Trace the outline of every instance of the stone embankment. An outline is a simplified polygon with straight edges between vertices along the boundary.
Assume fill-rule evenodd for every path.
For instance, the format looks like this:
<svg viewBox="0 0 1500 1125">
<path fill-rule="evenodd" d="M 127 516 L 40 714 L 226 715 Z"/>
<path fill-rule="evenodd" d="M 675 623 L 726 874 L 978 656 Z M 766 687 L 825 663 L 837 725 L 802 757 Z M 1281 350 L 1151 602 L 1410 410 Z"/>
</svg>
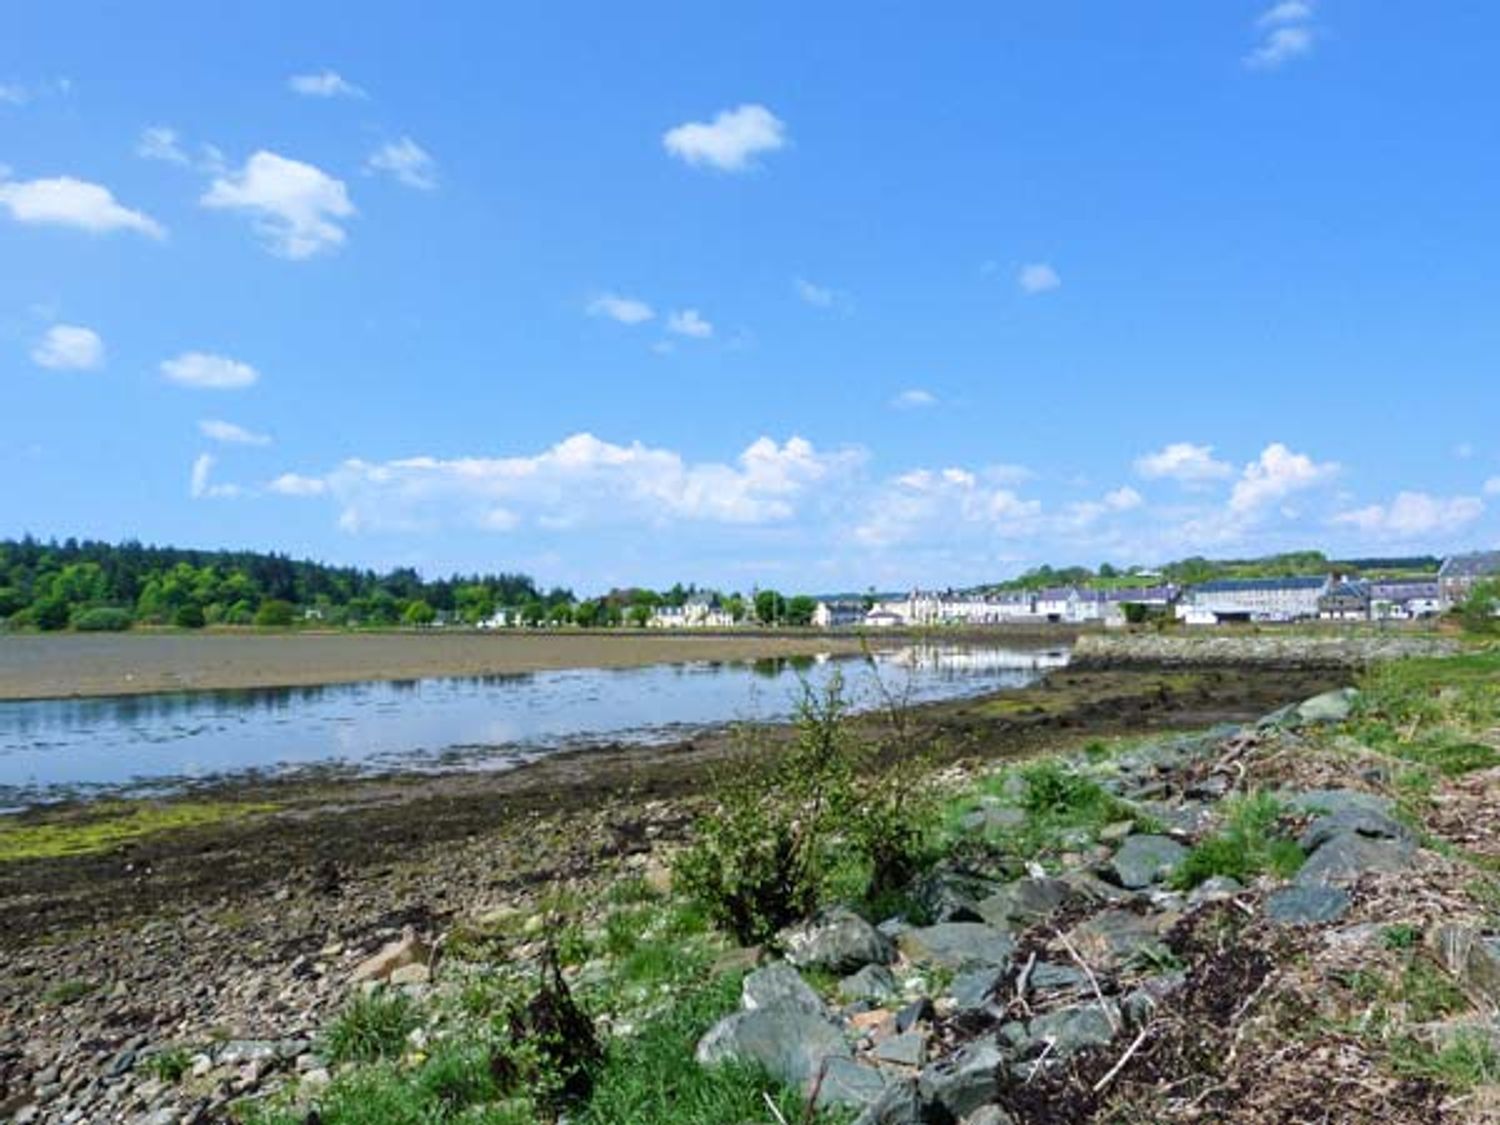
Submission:
<svg viewBox="0 0 1500 1125">
<path fill-rule="evenodd" d="M 1455 641 L 1439 637 L 1365 633 L 1329 634 L 1266 631 L 1238 633 L 1130 633 L 1090 634 L 1080 637 L 1073 650 L 1074 665 L 1083 668 L 1105 668 L 1135 665 L 1176 666 L 1257 666 L 1280 667 L 1306 666 L 1352 668 L 1411 657 L 1439 657 L 1455 654 L 1461 646 Z"/>
</svg>

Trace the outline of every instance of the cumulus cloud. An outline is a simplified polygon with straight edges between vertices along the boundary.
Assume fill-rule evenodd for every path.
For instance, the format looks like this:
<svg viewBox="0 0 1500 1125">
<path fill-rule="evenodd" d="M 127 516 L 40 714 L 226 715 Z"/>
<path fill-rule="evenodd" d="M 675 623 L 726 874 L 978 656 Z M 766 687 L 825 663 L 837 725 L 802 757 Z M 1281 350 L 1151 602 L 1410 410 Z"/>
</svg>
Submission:
<svg viewBox="0 0 1500 1125">
<path fill-rule="evenodd" d="M 409 136 L 403 136 L 400 140 L 384 144 L 368 158 L 366 168 L 370 170 L 387 174 L 406 186 L 421 190 L 434 190 L 437 186 L 436 163 L 432 157 Z"/>
<path fill-rule="evenodd" d="M 1485 511 L 1484 501 L 1472 496 L 1438 497 L 1420 491 L 1402 491 L 1388 504 L 1375 504 L 1336 515 L 1332 522 L 1355 527 L 1368 534 L 1395 539 L 1408 539 L 1426 536 L 1450 534 L 1476 521 Z"/>
<path fill-rule="evenodd" d="M 785 124 L 763 105 L 746 104 L 719 113 L 712 122 L 689 122 L 670 129 L 662 136 L 663 145 L 670 154 L 693 166 L 706 165 L 728 172 L 745 171 L 755 166 L 757 156 L 783 148 L 787 142 Z"/>
<path fill-rule="evenodd" d="M 327 482 L 321 478 L 305 476 L 294 473 L 285 473 L 272 480 L 268 486 L 270 491 L 282 495 L 297 497 L 310 497 L 323 495 L 327 489 Z"/>
<path fill-rule="evenodd" d="M 697 339 L 706 339 L 714 335 L 714 326 L 700 315 L 698 310 L 691 308 L 672 312 L 667 322 L 668 329 L 675 334 Z"/>
<path fill-rule="evenodd" d="M 356 214 L 344 183 L 312 165 L 263 150 L 254 153 L 240 170 L 217 178 L 199 201 L 203 207 L 244 212 L 250 216 L 272 253 L 291 259 L 304 259 L 342 244 L 347 236 L 339 222 Z"/>
<path fill-rule="evenodd" d="M 1276 69 L 1311 52 L 1315 44 L 1316 32 L 1313 22 L 1314 12 L 1312 4 L 1298 0 L 1289 0 L 1274 5 L 1263 13 L 1257 21 L 1259 36 L 1256 46 L 1243 58 L 1244 65 L 1250 69 L 1267 70 Z"/>
<path fill-rule="evenodd" d="M 212 440 L 227 444 L 259 446 L 269 445 L 272 440 L 269 435 L 252 431 L 233 423 L 215 419 L 204 419 L 199 422 L 200 433 Z"/>
<path fill-rule="evenodd" d="M 900 391 L 891 401 L 891 405 L 899 409 L 918 409 L 936 405 L 938 401 L 937 397 L 931 392 L 920 388 L 914 388 Z"/>
<path fill-rule="evenodd" d="M 1134 468 L 1138 475 L 1148 479 L 1170 479 L 1189 484 L 1197 484 L 1229 478 L 1234 475 L 1234 468 L 1226 462 L 1215 459 L 1212 445 L 1199 445 L 1187 442 L 1169 443 L 1160 450 L 1142 456 L 1135 461 Z"/>
<path fill-rule="evenodd" d="M 237 497 L 241 491 L 238 486 L 231 484 L 216 484 L 210 478 L 217 459 L 210 454 L 203 453 L 196 458 L 191 469 L 189 483 L 189 494 L 194 499 L 217 499 Z"/>
<path fill-rule="evenodd" d="M 941 536 L 950 539 L 978 533 L 987 536 L 1021 536 L 1035 532 L 1043 508 L 1039 501 L 1022 497 L 1014 488 L 1014 466 L 1001 466 L 991 470 L 974 471 L 958 467 L 913 470 L 891 479 L 871 497 L 855 533 L 857 540 L 871 547 L 886 547 Z"/>
<path fill-rule="evenodd" d="M 1238 516 L 1249 516 L 1293 494 L 1325 483 L 1339 472 L 1337 463 L 1318 463 L 1307 455 L 1294 452 L 1280 442 L 1266 446 L 1257 460 L 1246 465 L 1231 494 L 1229 511 Z"/>
<path fill-rule="evenodd" d="M 1075 502 L 1068 506 L 1062 525 L 1064 530 L 1079 530 L 1090 527 L 1106 516 L 1115 515 L 1135 510 L 1144 504 L 1144 499 L 1139 492 L 1127 485 L 1107 492 L 1101 499 Z"/>
<path fill-rule="evenodd" d="M 299 95 L 321 98 L 363 98 L 367 96 L 364 90 L 349 82 L 336 72 L 330 69 L 325 69 L 319 72 L 290 76 L 287 81 L 288 88 Z"/>
<path fill-rule="evenodd" d="M 50 370 L 94 370 L 104 366 L 104 343 L 97 333 L 87 327 L 59 324 L 51 327 L 31 351 L 31 359 L 37 365 Z"/>
<path fill-rule="evenodd" d="M 1034 295 L 1058 289 L 1062 283 L 1060 276 L 1049 263 L 1030 263 L 1022 266 L 1017 276 L 1017 283 L 1021 290 L 1028 295 Z"/>
<path fill-rule="evenodd" d="M 587 311 L 590 316 L 602 317 L 614 320 L 619 323 L 632 326 L 650 321 L 656 315 L 650 305 L 640 300 L 611 293 L 604 293 L 592 300 L 588 306 Z"/>
<path fill-rule="evenodd" d="M 187 352 L 161 363 L 160 368 L 166 378 L 179 385 L 202 389 L 237 389 L 254 385 L 260 374 L 250 365 L 228 357 L 202 352 Z"/>
<path fill-rule="evenodd" d="M 21 181 L 9 180 L 0 166 L 0 206 L 6 209 L 15 221 L 26 224 L 66 226 L 96 234 L 122 230 L 133 231 L 158 240 L 165 237 L 165 228 L 143 212 L 128 208 L 117 202 L 109 189 L 101 185 L 67 176 Z"/>
<path fill-rule="evenodd" d="M 340 504 L 340 525 L 347 530 L 436 528 L 451 525 L 505 531 L 528 523 L 554 530 L 603 524 L 666 524 L 679 521 L 719 524 L 759 525 L 790 520 L 807 494 L 844 476 L 864 460 L 860 450 L 820 451 L 798 436 L 781 443 L 764 436 L 745 449 L 734 462 L 689 463 L 677 452 L 636 443 L 621 446 L 581 432 L 533 456 L 443 458 L 419 457 L 379 462 L 351 459 L 320 479 L 287 475 L 272 490 L 297 495 L 329 494 Z"/>
</svg>

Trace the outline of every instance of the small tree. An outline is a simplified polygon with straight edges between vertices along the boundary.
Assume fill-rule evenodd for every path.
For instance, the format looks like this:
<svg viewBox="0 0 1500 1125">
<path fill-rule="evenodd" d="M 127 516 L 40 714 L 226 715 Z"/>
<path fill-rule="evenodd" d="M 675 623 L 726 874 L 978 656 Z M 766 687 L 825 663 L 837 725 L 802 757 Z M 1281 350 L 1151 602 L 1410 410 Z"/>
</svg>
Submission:
<svg viewBox="0 0 1500 1125">
<path fill-rule="evenodd" d="M 1460 607 L 1460 616 L 1464 629 L 1471 633 L 1486 635 L 1500 632 L 1500 619 L 1496 615 L 1500 610 L 1500 579 L 1492 579 L 1476 584 Z"/>
<path fill-rule="evenodd" d="M 785 609 L 785 622 L 790 625 L 797 626 L 810 626 L 817 604 L 812 597 L 805 595 L 797 595 L 787 601 Z"/>
<path fill-rule="evenodd" d="M 194 629 L 201 629 L 206 625 L 204 610 L 194 603 L 188 603 L 177 608 L 173 616 L 173 623 L 177 628 Z"/>
<path fill-rule="evenodd" d="M 294 608 L 291 603 L 280 599 L 270 599 L 261 604 L 254 616 L 254 625 L 265 628 L 289 628 L 294 622 Z"/>
<path fill-rule="evenodd" d="M 429 626 L 436 620 L 436 612 L 432 606 L 422 599 L 415 599 L 406 606 L 402 617 L 403 623 L 409 626 Z"/>
</svg>

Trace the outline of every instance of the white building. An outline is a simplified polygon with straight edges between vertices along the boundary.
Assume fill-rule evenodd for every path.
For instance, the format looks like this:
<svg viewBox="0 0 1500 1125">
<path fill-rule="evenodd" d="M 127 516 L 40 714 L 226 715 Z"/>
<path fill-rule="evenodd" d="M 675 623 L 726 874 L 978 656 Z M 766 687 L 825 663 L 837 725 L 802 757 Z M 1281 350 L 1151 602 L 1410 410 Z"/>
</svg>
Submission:
<svg viewBox="0 0 1500 1125">
<path fill-rule="evenodd" d="M 1436 616 L 1443 611 L 1439 583 L 1434 580 L 1377 580 L 1370 583 L 1370 618 L 1377 621 L 1390 620 L 1395 621 L 1414 620 Z"/>
<path fill-rule="evenodd" d="M 487 618 L 483 619 L 476 623 L 478 629 L 498 629 L 505 628 L 517 623 L 519 615 L 515 611 L 503 608 L 498 608 Z"/>
<path fill-rule="evenodd" d="M 1319 601 L 1331 585 L 1327 576 L 1220 580 L 1204 583 L 1190 589 L 1179 604 L 1178 616 L 1189 623 L 1207 624 L 1230 620 L 1269 622 L 1315 619 L 1319 614 Z"/>
<path fill-rule="evenodd" d="M 654 609 L 648 621 L 648 627 L 665 629 L 730 628 L 735 623 L 732 615 L 716 595 L 704 594 L 691 595 L 681 606 L 659 606 Z"/>
<path fill-rule="evenodd" d="M 862 600 L 848 599 L 836 599 L 818 602 L 813 612 L 812 623 L 815 627 L 822 629 L 840 628 L 861 625 L 865 623 L 867 608 Z"/>
</svg>

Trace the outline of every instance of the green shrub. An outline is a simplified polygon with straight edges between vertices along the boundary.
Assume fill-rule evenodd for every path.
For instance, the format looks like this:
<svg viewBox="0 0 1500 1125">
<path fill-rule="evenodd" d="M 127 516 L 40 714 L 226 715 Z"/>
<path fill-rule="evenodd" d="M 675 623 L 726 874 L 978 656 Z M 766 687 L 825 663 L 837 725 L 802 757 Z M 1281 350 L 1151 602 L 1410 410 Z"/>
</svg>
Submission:
<svg viewBox="0 0 1500 1125">
<path fill-rule="evenodd" d="M 1277 833 L 1285 810 L 1274 797 L 1264 792 L 1226 800 L 1226 824 L 1218 832 L 1200 841 L 1190 852 L 1172 880 L 1181 889 L 1189 889 L 1214 876 L 1228 876 L 1244 882 L 1267 871 L 1281 878 L 1288 878 L 1299 869 L 1305 857 L 1296 842 Z"/>
<path fill-rule="evenodd" d="M 125 631 L 131 628 L 133 617 L 129 610 L 118 607 L 95 607 L 78 612 L 73 618 L 72 623 L 74 629 L 81 632 L 110 632 Z"/>
<path fill-rule="evenodd" d="M 420 1024 L 419 1014 L 409 997 L 404 993 L 382 989 L 354 999 L 328 1029 L 325 1048 L 330 1060 L 335 1062 L 354 1061 L 367 1062 L 400 1056 L 405 1047 L 408 1035 Z"/>
<path fill-rule="evenodd" d="M 178 608 L 173 615 L 173 624 L 179 628 L 194 629 L 202 629 L 206 623 L 206 619 L 202 608 L 195 604 L 189 603 Z"/>
<path fill-rule="evenodd" d="M 294 623 L 294 607 L 288 602 L 278 599 L 271 599 L 262 603 L 255 613 L 254 624 L 259 627 L 270 628 L 288 628 Z"/>
<path fill-rule="evenodd" d="M 32 620 L 37 628 L 46 631 L 53 631 L 65 628 L 69 620 L 69 603 L 61 597 L 51 596 L 36 600 L 31 607 Z"/>
<path fill-rule="evenodd" d="M 142 1064 L 145 1070 L 154 1077 L 165 1084 L 173 1085 L 179 1082 L 187 1072 L 191 1064 L 190 1054 L 183 1048 L 172 1048 L 149 1056 Z"/>
</svg>

